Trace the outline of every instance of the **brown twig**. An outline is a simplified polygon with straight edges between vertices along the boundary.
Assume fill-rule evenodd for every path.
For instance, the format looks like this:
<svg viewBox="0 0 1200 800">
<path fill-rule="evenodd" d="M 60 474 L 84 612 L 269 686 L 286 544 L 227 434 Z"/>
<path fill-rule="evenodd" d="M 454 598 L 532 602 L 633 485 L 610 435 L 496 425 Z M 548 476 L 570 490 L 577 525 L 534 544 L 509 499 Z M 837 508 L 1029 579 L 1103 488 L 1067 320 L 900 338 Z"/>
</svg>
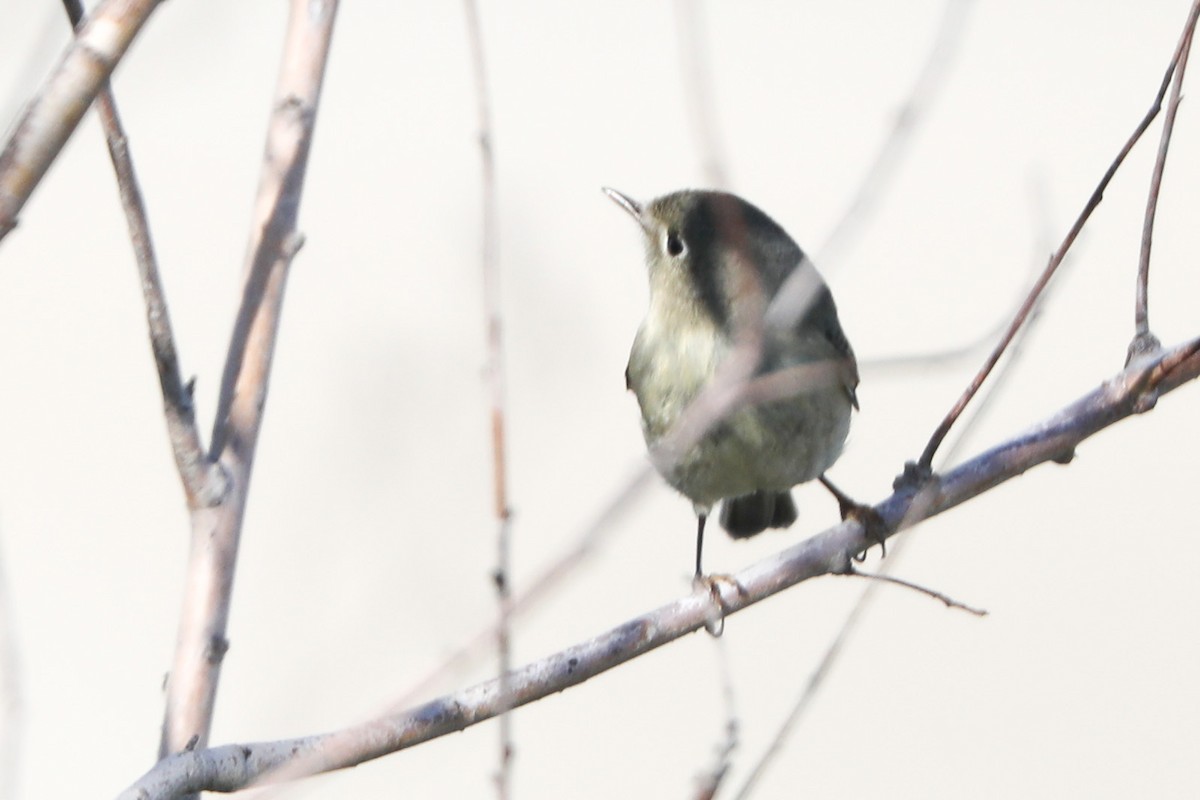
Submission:
<svg viewBox="0 0 1200 800">
<path fill-rule="evenodd" d="M 949 608 L 961 610 L 978 617 L 987 616 L 988 612 L 984 609 L 974 607 L 954 599 L 943 593 L 905 579 L 881 572 L 873 573 L 860 570 L 852 566 L 845 574 L 849 576 L 860 577 L 885 583 L 889 583 L 913 590 L 919 593 L 940 601 Z"/>
<path fill-rule="evenodd" d="M 267 396 L 268 382 L 288 269 L 301 241 L 295 228 L 337 4 L 336 0 L 292 0 L 286 40 L 252 226 L 244 291 L 231 339 L 209 456 L 220 463 L 232 481 L 231 489 L 221 504 L 192 511 L 192 541 L 176 653 L 168 684 L 160 755 L 179 751 L 195 736 L 201 749 L 208 737 L 222 659 L 228 644 L 225 638 L 237 552 L 257 439 Z"/>
<path fill-rule="evenodd" d="M 1104 192 L 1129 153 L 1158 114 L 1180 57 L 1183 45 L 1188 39 L 1196 21 L 1194 15 L 1189 20 L 1177 49 L 1167 69 L 1153 103 L 1110 165 L 1059 247 L 1052 256 L 999 342 L 958 400 L 935 430 L 916 465 L 918 475 L 929 475 L 933 458 L 944 439 L 971 400 L 975 396 L 1025 320 L 1075 240 L 1103 198 Z"/>
<path fill-rule="evenodd" d="M 97 95 L 96 106 L 116 176 L 121 201 L 137 266 L 144 300 L 151 347 L 158 375 L 171 447 L 189 506 L 193 509 L 219 502 L 228 488 L 223 471 L 205 455 L 196 423 L 191 393 L 182 380 L 170 318 L 143 199 L 125 133 L 109 82 L 104 80 Z M 79 28 L 85 10 L 80 0 L 64 0 L 64 6 L 72 27 Z"/>
<path fill-rule="evenodd" d="M 475 0 L 464 0 L 469 45 L 475 82 L 482 172 L 482 279 L 488 362 L 486 373 L 490 391 L 490 411 L 493 472 L 493 509 L 497 524 L 497 558 L 494 579 L 499 609 L 497 635 L 499 681 L 502 698 L 511 696 L 507 681 L 512 666 L 511 647 L 511 627 L 512 597 L 510 581 L 510 559 L 511 513 L 507 487 L 505 372 L 499 266 L 497 254 L 498 229 L 496 215 L 495 166 L 487 70 L 478 9 Z M 503 800 L 509 797 L 511 786 L 511 766 L 514 753 L 510 715 L 501 712 L 499 725 L 500 753 L 495 779 L 498 797 Z"/>
<path fill-rule="evenodd" d="M 303 757 L 311 774 L 349 767 L 482 722 L 512 707 L 521 706 L 562 691 L 701 628 L 709 622 L 712 599 L 706 587 L 584 642 L 515 670 L 510 677 L 511 695 L 504 698 L 495 679 L 429 702 L 412 709 L 334 733 L 281 741 L 231 745 L 176 754 L 162 761 L 119 796 L 122 800 L 161 798 L 184 792 L 240 790 L 281 765 Z M 1126 417 L 1146 410 L 1154 399 L 1200 376 L 1200 338 L 1139 361 L 1048 419 L 916 489 L 904 486 L 874 508 L 887 524 L 888 536 L 961 504 L 1047 461 L 1055 461 L 1092 435 Z M 792 586 L 819 575 L 846 572 L 850 554 L 863 550 L 870 542 L 860 523 L 844 522 L 732 575 L 739 590 L 724 590 L 722 600 L 728 616 Z M 331 740 L 354 743 L 331 754 L 325 749 Z"/>
<path fill-rule="evenodd" d="M 1158 151 L 1152 175 L 1145 214 L 1139 259 L 1135 306 L 1135 336 L 1130 348 L 1130 355 L 1150 349 L 1156 348 L 1159 344 L 1149 331 L 1148 310 L 1148 285 L 1153 232 L 1159 196 L 1165 169 L 1166 160 L 1181 96 L 1181 91 L 1192 39 L 1200 11 L 1200 0 L 1196 1 L 1192 7 L 1175 55 L 1173 80 Z"/>
<path fill-rule="evenodd" d="M 52 74 L 25 110 L 0 155 L 0 241 L 17 223 L 17 216 L 53 161 L 76 128 L 83 115 L 160 0 L 101 0 L 66 50 Z"/>
</svg>

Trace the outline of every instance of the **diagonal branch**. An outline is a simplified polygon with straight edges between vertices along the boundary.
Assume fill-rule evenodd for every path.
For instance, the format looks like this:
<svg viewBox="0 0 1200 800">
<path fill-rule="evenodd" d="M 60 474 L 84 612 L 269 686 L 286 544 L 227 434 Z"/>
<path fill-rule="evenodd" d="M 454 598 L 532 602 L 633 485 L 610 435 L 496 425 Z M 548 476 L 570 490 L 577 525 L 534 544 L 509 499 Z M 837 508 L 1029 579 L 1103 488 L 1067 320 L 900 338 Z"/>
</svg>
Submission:
<svg viewBox="0 0 1200 800">
<path fill-rule="evenodd" d="M 122 800 L 162 798 L 204 790 L 228 792 L 239 790 L 294 759 L 305 759 L 308 775 L 349 767 L 485 721 L 511 707 L 525 705 L 568 688 L 706 626 L 712 613 L 710 590 L 704 589 L 643 615 L 591 639 L 515 670 L 508 678 L 511 694 L 503 694 L 497 678 L 399 713 L 337 732 L 282 741 L 232 745 L 180 753 L 163 761 L 118 796 Z M 889 535 L 956 506 L 1048 461 L 1063 461 L 1082 441 L 1123 418 L 1152 409 L 1158 397 L 1200 376 L 1200 341 L 1199 337 L 1177 347 L 1137 361 L 1084 397 L 1018 436 L 983 453 L 919 488 L 903 487 L 874 508 L 886 522 Z M 726 617 L 814 576 L 848 573 L 851 555 L 873 543 L 857 521 L 840 524 L 732 575 L 737 588 L 723 587 L 721 600 Z"/>
<path fill-rule="evenodd" d="M 1144 221 L 1140 253 L 1135 305 L 1135 335 L 1130 354 L 1145 349 L 1153 349 L 1159 345 L 1150 332 L 1148 316 L 1148 286 L 1153 230 L 1166 160 L 1181 96 L 1181 90 L 1191 44 L 1200 9 L 1200 0 L 1193 3 L 1184 32 L 1177 47 L 1173 80 L 1155 165 L 1153 170 Z"/>
<path fill-rule="evenodd" d="M 1160 111 L 1173 75 L 1181 59 L 1185 43 L 1189 41 L 1196 24 L 1196 17 L 1194 13 L 1189 18 L 1177 48 L 1162 80 L 1153 104 L 1139 123 L 1107 170 L 1057 250 L 1053 255 L 995 348 L 963 393 L 932 435 L 915 467 L 918 476 L 928 475 L 937 450 L 966 407 L 978 392 L 1024 322 L 1079 234 L 1103 198 L 1104 192 L 1130 152 Z"/>
<path fill-rule="evenodd" d="M 240 531 L 246 504 L 255 450 L 267 394 L 269 375 L 289 266 L 301 243 L 296 223 L 337 4 L 336 0 L 292 0 L 284 53 L 266 147 L 247 260 L 244 292 L 233 330 L 214 427 L 210 456 L 228 474 L 232 488 L 220 504 L 192 511 L 192 542 L 176 653 L 168 684 L 160 756 L 179 751 L 190 744 L 204 745 L 209 735 L 221 662 L 228 644 L 225 638 Z"/>
<path fill-rule="evenodd" d="M 125 133 L 109 82 L 104 79 L 96 100 L 96 106 L 116 176 L 122 206 L 125 214 L 143 293 L 151 346 L 159 378 L 170 444 L 190 509 L 219 502 L 228 487 L 222 471 L 207 458 L 200 441 L 190 389 L 183 383 L 174 341 L 174 337 L 145 207 Z M 71 25 L 78 30 L 85 14 L 81 0 L 63 0 Z"/>
<path fill-rule="evenodd" d="M 0 241 L 16 225 L 18 214 L 72 133 L 141 28 L 160 0 L 102 0 L 76 35 L 48 80 L 26 109 L 0 155 Z"/>
</svg>

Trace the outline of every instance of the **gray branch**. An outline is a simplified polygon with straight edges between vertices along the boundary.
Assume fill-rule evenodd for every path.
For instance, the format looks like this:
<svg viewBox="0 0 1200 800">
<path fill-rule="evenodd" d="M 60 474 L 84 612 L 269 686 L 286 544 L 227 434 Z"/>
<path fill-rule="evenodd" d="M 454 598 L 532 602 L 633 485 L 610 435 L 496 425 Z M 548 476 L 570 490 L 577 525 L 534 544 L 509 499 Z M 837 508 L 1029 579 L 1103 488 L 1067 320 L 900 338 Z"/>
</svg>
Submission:
<svg viewBox="0 0 1200 800">
<path fill-rule="evenodd" d="M 428 702 L 415 708 L 331 733 L 281 741 L 231 745 L 183 752 L 165 758 L 119 796 L 120 800 L 145 800 L 174 797 L 203 790 L 225 792 L 350 767 L 477 724 L 502 712 L 562 691 L 701 628 L 718 615 L 728 616 L 810 578 L 850 572 L 850 556 L 873 544 L 858 522 L 850 521 L 831 528 L 735 574 L 727 585 L 719 581 L 722 608 L 717 610 L 707 588 L 638 617 L 596 637 L 513 671 L 504 682 L 512 696 L 504 697 L 497 678 Z M 975 497 L 1046 461 L 1068 463 L 1080 442 L 1124 418 L 1152 409 L 1160 396 L 1200 376 L 1200 341 L 1200 337 L 1177 347 L 1143 356 L 1093 391 L 1028 430 L 949 471 L 921 482 L 898 478 L 896 492 L 875 507 L 887 525 L 888 537 Z"/>
</svg>

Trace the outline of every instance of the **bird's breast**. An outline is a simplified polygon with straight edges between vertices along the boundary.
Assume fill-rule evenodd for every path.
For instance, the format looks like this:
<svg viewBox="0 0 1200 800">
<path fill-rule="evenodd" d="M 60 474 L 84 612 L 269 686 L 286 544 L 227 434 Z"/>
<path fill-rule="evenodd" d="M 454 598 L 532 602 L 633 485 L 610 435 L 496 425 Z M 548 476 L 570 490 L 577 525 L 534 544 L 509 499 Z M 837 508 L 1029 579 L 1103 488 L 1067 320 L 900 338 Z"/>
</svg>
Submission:
<svg viewBox="0 0 1200 800">
<path fill-rule="evenodd" d="M 631 351 L 628 369 L 629 385 L 637 397 L 641 408 L 647 441 L 653 442 L 669 430 L 712 376 L 728 350 L 728 340 L 724 332 L 702 314 L 658 306 L 653 303 L 637 334 Z"/>
</svg>

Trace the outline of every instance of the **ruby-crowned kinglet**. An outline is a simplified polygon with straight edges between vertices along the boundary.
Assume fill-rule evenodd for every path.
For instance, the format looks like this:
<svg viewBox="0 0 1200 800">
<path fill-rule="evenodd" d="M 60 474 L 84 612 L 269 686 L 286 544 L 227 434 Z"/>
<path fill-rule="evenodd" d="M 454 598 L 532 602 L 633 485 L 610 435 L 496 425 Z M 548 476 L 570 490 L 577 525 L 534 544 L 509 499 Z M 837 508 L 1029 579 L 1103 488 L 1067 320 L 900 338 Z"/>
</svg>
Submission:
<svg viewBox="0 0 1200 800">
<path fill-rule="evenodd" d="M 643 231 L 650 289 L 649 308 L 634 340 L 626 372 L 626 386 L 636 394 L 641 409 L 644 436 L 656 467 L 669 484 L 691 500 L 698 516 L 696 575 L 700 578 L 704 525 L 715 503 L 723 501 L 720 523 L 735 538 L 751 537 L 769 527 L 786 528 L 797 519 L 790 488 L 820 476 L 838 459 L 846 438 L 858 380 L 856 359 L 841 327 L 832 295 L 812 264 L 788 234 L 761 210 L 731 193 L 682 190 L 643 204 L 607 187 L 603 191 L 636 220 Z M 725 379 L 741 399 L 701 423 L 689 440 L 686 429 L 704 412 L 693 404 L 704 390 Z M 720 408 L 720 387 L 714 387 L 711 408 Z"/>
</svg>

